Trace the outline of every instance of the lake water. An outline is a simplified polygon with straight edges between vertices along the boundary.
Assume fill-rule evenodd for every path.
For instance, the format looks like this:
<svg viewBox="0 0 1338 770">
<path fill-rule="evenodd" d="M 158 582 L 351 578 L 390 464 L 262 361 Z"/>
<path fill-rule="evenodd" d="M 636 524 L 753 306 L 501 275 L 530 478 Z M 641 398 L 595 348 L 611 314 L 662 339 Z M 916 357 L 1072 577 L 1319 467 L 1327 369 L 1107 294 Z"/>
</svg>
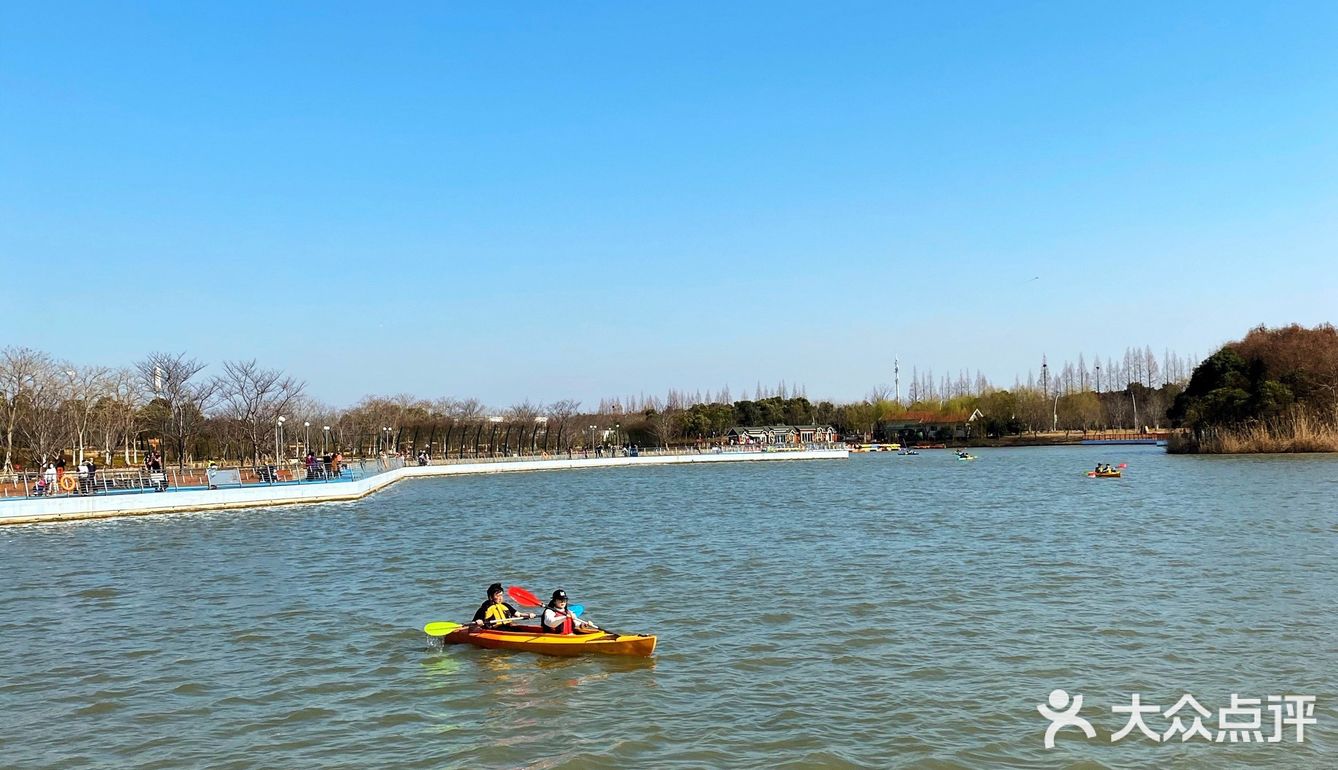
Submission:
<svg viewBox="0 0 1338 770">
<path fill-rule="evenodd" d="M 356 503 L 0 528 L 0 715 L 0 765 L 7 768 L 870 767 L 1334 767 L 1338 758 L 1338 457 L 1209 458 L 1169 456 L 1151 446 L 979 450 L 977 462 L 960 462 L 943 450 L 827 461 L 632 468 L 408 481 Z M 654 659 L 545 658 L 525 653 L 431 646 L 419 629 L 428 620 L 467 620 L 494 580 L 544 594 L 561 585 L 592 619 L 616 630 L 660 635 Z M 1318 704 L 1301 745 L 1291 725 L 1279 743 L 1154 742 L 1138 732 L 1112 743 L 1133 693 L 1164 711 L 1187 693 L 1214 715 L 1203 724 L 1213 732 L 1231 696 L 1310 695 Z M 1095 739 L 1066 727 L 1047 751 L 1039 705 L 1057 687 L 1082 696 Z M 1119 481 L 1084 477 L 1099 460 L 1130 465 Z M 1145 721 L 1160 734 L 1172 721 L 1153 713 Z"/>
</svg>

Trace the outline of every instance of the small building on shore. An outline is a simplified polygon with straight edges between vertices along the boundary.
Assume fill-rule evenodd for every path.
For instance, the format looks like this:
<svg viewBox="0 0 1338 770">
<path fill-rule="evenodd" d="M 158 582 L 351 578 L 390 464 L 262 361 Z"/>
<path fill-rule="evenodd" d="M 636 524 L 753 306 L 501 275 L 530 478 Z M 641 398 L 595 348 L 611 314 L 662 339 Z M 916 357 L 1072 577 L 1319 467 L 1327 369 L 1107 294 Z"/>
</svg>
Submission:
<svg viewBox="0 0 1338 770">
<path fill-rule="evenodd" d="M 733 445 L 750 444 L 773 446 L 813 444 L 814 443 L 832 443 L 837 439 L 837 433 L 831 425 L 804 425 L 737 426 L 724 433 L 726 442 Z"/>
</svg>

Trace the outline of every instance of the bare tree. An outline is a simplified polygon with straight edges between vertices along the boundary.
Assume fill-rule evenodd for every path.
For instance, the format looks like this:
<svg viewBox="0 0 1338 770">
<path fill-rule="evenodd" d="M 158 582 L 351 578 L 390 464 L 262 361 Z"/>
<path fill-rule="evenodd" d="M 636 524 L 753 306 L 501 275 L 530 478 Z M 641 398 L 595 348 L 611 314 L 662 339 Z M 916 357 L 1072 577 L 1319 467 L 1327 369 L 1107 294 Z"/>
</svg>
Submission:
<svg viewBox="0 0 1338 770">
<path fill-rule="evenodd" d="M 236 421 L 250 447 L 252 456 L 258 465 L 280 417 L 291 415 L 294 405 L 303 393 L 305 383 L 285 376 L 281 370 L 261 368 L 254 359 L 248 361 L 224 362 L 223 372 L 214 382 L 220 401 L 220 410 L 227 417 Z"/>
<path fill-rule="evenodd" d="M 9 473 L 13 468 L 14 440 L 25 406 L 32 403 L 39 383 L 47 384 L 46 376 L 52 365 L 49 356 L 42 352 L 23 347 L 8 347 L 0 351 L 0 427 L 4 432 L 5 451 L 2 470 Z"/>
<path fill-rule="evenodd" d="M 1060 375 L 1060 381 L 1063 386 L 1062 392 L 1067 395 L 1073 393 L 1075 389 L 1077 377 L 1073 365 L 1066 361 Z"/>
<path fill-rule="evenodd" d="M 483 418 L 487 414 L 487 409 L 476 399 L 465 399 L 463 400 L 453 400 L 449 415 L 458 420 L 472 422 Z"/>
<path fill-rule="evenodd" d="M 135 365 L 147 391 L 153 392 L 153 400 L 159 403 L 159 427 L 163 438 L 169 440 L 176 452 L 178 467 L 185 467 L 189 448 L 205 423 L 205 412 L 212 400 L 217 388 L 216 381 L 195 379 L 207 364 L 186 357 L 185 353 L 173 354 L 154 352 Z"/>
<path fill-rule="evenodd" d="M 538 429 L 543 425 L 541 408 L 528 400 L 510 406 L 505 415 L 507 419 L 507 431 L 505 443 L 509 444 L 512 430 L 516 433 L 518 448 L 523 445 L 519 444 L 528 431 L 529 437 L 530 450 L 533 450 Z"/>
<path fill-rule="evenodd" d="M 1105 424 L 1113 428 L 1124 428 L 1133 424 L 1131 416 L 1132 408 L 1131 400 L 1125 393 L 1125 387 L 1117 391 L 1111 392 L 1102 402 L 1105 414 Z"/>
<path fill-rule="evenodd" d="M 548 406 L 547 410 L 550 421 L 550 426 L 556 426 L 557 431 L 554 446 L 557 451 L 569 449 L 578 431 L 573 430 L 573 424 L 579 413 L 580 401 L 569 399 L 565 399 L 554 402 Z"/>
<path fill-rule="evenodd" d="M 60 408 L 64 394 L 61 381 L 58 377 L 56 367 L 49 365 L 35 372 L 31 382 L 31 386 L 24 396 L 21 419 L 17 423 L 19 433 L 39 463 L 44 463 L 53 458 L 65 445 L 68 435 L 66 431 L 67 423 L 62 418 Z"/>
<path fill-rule="evenodd" d="M 108 372 L 104 396 L 97 403 L 94 415 L 94 432 L 100 433 L 104 463 L 110 466 L 115 449 L 124 445 L 124 458 L 127 465 L 135 463 L 131 453 L 138 431 L 138 408 L 142 400 L 143 388 L 137 374 L 130 369 L 122 368 Z"/>
<path fill-rule="evenodd" d="M 679 412 L 667 410 L 658 411 L 648 410 L 645 415 L 646 421 L 646 426 L 651 437 L 656 443 L 656 445 L 667 448 L 678 435 L 679 417 Z"/>
<path fill-rule="evenodd" d="M 68 378 L 69 391 L 62 410 L 69 423 L 70 433 L 75 442 L 76 454 L 74 458 L 77 463 L 83 463 L 86 439 L 91 432 L 99 406 L 103 400 L 110 395 L 110 372 L 107 368 L 94 366 L 78 367 L 62 365 L 61 370 Z"/>
<path fill-rule="evenodd" d="M 393 443 L 391 448 L 400 449 L 403 445 L 412 444 L 418 449 L 419 433 L 421 427 L 432 417 L 432 405 L 429 401 L 417 398 L 407 393 L 401 393 L 393 397 L 390 402 L 391 414 L 390 423 Z M 412 427 L 412 434 L 406 434 Z"/>
<path fill-rule="evenodd" d="M 487 410 L 482 403 L 475 399 L 459 399 L 453 401 L 448 414 L 459 427 L 460 432 L 459 441 L 459 451 L 462 459 L 468 451 L 471 456 L 477 454 Z M 470 437 L 471 431 L 473 436 L 472 441 Z"/>
</svg>

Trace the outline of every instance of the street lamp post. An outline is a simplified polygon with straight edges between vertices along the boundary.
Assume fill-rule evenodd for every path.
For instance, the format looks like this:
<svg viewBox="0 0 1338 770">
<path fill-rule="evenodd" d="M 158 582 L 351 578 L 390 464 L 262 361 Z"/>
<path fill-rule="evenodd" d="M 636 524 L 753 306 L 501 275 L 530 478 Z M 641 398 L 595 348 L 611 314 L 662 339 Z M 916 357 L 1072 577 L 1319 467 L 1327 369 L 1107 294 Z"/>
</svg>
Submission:
<svg viewBox="0 0 1338 770">
<path fill-rule="evenodd" d="M 1053 418 L 1052 425 L 1052 432 L 1057 431 L 1057 404 L 1061 394 L 1057 392 L 1054 401 L 1053 411 L 1052 418 Z"/>
<path fill-rule="evenodd" d="M 311 451 L 309 437 L 309 431 L 311 423 L 308 421 L 304 421 L 304 453 L 310 454 Z"/>
<path fill-rule="evenodd" d="M 283 427 L 286 418 L 280 415 L 277 419 L 275 434 L 275 462 L 276 466 L 279 464 L 281 456 L 281 447 Z"/>
<path fill-rule="evenodd" d="M 328 453 L 328 443 L 330 426 L 326 425 L 323 428 L 323 447 L 322 454 Z"/>
</svg>

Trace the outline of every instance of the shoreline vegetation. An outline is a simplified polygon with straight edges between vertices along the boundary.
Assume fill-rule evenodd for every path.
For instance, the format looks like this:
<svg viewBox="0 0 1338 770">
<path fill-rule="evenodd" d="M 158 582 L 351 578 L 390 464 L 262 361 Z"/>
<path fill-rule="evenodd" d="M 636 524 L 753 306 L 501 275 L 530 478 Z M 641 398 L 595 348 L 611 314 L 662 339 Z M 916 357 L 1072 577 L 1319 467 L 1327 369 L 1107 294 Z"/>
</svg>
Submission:
<svg viewBox="0 0 1338 770">
<path fill-rule="evenodd" d="M 759 435 L 782 436 L 765 428 L 791 426 L 826 436 L 828 425 L 845 441 L 915 444 L 1023 442 L 1068 443 L 1040 437 L 1047 432 L 1161 428 L 1167 409 L 1187 380 L 1192 361 L 1167 351 L 1160 359 L 1149 349 L 1127 348 L 1122 359 L 1078 356 L 1076 364 L 1042 361 L 1041 377 L 1029 374 L 1010 388 L 997 388 L 978 372 L 938 376 L 914 367 L 893 386 L 879 384 L 864 399 L 846 403 L 809 399 L 802 386 L 762 386 L 735 399 L 727 385 L 716 392 L 669 390 L 666 395 L 605 398 L 593 410 L 574 399 L 491 407 L 474 398 L 422 398 L 409 395 L 367 396 L 351 407 L 332 407 L 311 398 L 302 380 L 252 361 L 227 361 L 212 367 L 183 353 L 152 353 L 128 368 L 82 366 L 28 347 L 0 348 L 0 437 L 7 472 L 93 456 L 101 468 L 138 466 L 150 452 L 165 468 L 208 464 L 263 467 L 313 454 L 342 453 L 345 458 L 427 454 L 430 459 L 469 459 L 635 447 L 700 448 L 748 443 Z M 786 441 L 798 441 L 805 431 L 785 431 Z"/>
<path fill-rule="evenodd" d="M 1319 419 L 1305 411 L 1297 410 L 1291 413 L 1264 421 L 1236 427 L 1205 427 L 1196 433 L 1180 432 L 1169 436 L 1167 448 L 1169 453 L 1184 454 L 1333 453 L 1338 453 L 1338 419 L 1326 421 Z"/>
<path fill-rule="evenodd" d="M 846 443 L 899 443 L 903 445 L 1010 446 L 1068 444 L 1112 431 L 1157 438 L 1171 433 L 1168 451 L 1206 453 L 1338 451 L 1338 335 L 1330 323 L 1315 327 L 1256 328 L 1196 365 L 1168 351 L 1160 359 L 1149 349 L 1127 348 L 1122 359 L 1078 356 L 1076 363 L 1042 362 L 1041 373 L 1002 389 L 964 368 L 955 376 L 912 369 L 896 386 L 878 385 L 862 400 L 845 403 L 809 399 L 802 386 L 761 386 L 734 399 L 728 386 L 714 392 L 669 390 L 666 395 L 604 398 L 594 410 L 573 399 L 490 408 L 476 398 L 422 398 L 409 395 L 367 396 L 351 407 L 333 407 L 310 397 L 305 381 L 252 361 L 226 361 L 214 368 L 183 353 L 152 353 L 129 367 L 82 366 L 27 347 L 0 348 L 0 444 L 5 474 L 94 458 L 104 468 L 138 466 L 148 457 L 179 468 L 210 463 L 258 467 L 289 462 L 309 454 L 360 458 L 394 455 L 462 460 L 639 447 L 698 448 L 736 444 L 753 436 L 740 428 L 803 426 L 816 434 L 830 425 Z"/>
<path fill-rule="evenodd" d="M 1294 324 L 1280 328 L 1255 327 L 1241 340 L 1228 343 L 1197 366 L 1184 390 L 1176 399 L 1167 416 L 1187 429 L 1168 442 L 1168 453 L 1217 454 L 1338 452 L 1338 332 L 1331 323 L 1308 328 Z"/>
</svg>

